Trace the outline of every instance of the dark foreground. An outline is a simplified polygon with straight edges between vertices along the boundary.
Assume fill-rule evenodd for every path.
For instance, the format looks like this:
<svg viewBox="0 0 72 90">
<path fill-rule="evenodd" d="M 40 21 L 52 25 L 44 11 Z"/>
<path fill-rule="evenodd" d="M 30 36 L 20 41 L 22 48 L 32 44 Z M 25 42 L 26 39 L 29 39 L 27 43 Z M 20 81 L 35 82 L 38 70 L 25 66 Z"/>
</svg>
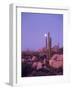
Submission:
<svg viewBox="0 0 72 90">
<path fill-rule="evenodd" d="M 32 67 L 33 62 L 22 62 L 22 72 L 21 76 L 23 77 L 27 77 L 40 76 L 51 76 L 55 75 L 53 76 L 58 75 L 63 75 L 63 68 L 61 67 L 56 69 L 48 65 L 46 66 L 42 66 L 42 67 L 38 69 L 34 67 Z"/>
</svg>

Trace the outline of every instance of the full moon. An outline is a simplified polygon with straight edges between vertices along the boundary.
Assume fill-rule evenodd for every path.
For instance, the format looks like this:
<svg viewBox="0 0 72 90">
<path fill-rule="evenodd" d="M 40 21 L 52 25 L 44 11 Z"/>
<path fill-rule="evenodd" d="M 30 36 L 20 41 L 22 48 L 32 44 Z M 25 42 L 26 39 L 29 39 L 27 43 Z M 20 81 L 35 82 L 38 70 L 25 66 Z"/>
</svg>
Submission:
<svg viewBox="0 0 72 90">
<path fill-rule="evenodd" d="M 47 34 L 44 34 L 45 37 L 47 37 Z"/>
</svg>

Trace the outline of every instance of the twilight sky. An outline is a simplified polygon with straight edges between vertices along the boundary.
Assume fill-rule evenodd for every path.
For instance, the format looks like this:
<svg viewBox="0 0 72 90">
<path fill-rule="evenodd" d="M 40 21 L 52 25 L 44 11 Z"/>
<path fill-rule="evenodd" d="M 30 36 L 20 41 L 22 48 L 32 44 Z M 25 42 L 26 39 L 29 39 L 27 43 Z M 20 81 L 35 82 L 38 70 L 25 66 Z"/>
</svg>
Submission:
<svg viewBox="0 0 72 90">
<path fill-rule="evenodd" d="M 52 46 L 57 45 L 59 43 L 60 48 L 62 45 L 63 47 L 63 15 L 61 14 L 46 14 L 40 13 L 42 14 L 38 13 L 32 13 L 22 12 L 21 15 L 21 47 L 22 51 L 25 50 L 29 49 L 32 50 L 39 50 L 37 49 L 45 47 L 45 39 L 44 34 L 50 32 L 50 35 L 52 39 Z"/>
</svg>

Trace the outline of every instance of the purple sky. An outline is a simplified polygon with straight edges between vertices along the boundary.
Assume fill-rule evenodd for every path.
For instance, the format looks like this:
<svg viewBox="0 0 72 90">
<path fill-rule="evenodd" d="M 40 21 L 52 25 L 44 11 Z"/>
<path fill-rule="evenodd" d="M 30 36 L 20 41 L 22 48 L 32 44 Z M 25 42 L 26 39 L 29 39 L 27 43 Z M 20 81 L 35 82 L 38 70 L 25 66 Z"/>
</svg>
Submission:
<svg viewBox="0 0 72 90">
<path fill-rule="evenodd" d="M 30 13 L 22 12 L 21 15 L 21 30 L 22 28 L 21 35 L 21 47 L 22 51 L 25 50 L 29 49 L 32 50 L 36 50 L 40 48 L 45 47 L 45 39 L 44 34 L 50 32 L 50 35 L 52 39 L 52 46 L 57 45 L 59 42 L 60 47 L 64 46 L 63 45 L 63 15 L 61 14 L 46 14 L 40 13 L 42 14 L 38 13 Z"/>
</svg>

